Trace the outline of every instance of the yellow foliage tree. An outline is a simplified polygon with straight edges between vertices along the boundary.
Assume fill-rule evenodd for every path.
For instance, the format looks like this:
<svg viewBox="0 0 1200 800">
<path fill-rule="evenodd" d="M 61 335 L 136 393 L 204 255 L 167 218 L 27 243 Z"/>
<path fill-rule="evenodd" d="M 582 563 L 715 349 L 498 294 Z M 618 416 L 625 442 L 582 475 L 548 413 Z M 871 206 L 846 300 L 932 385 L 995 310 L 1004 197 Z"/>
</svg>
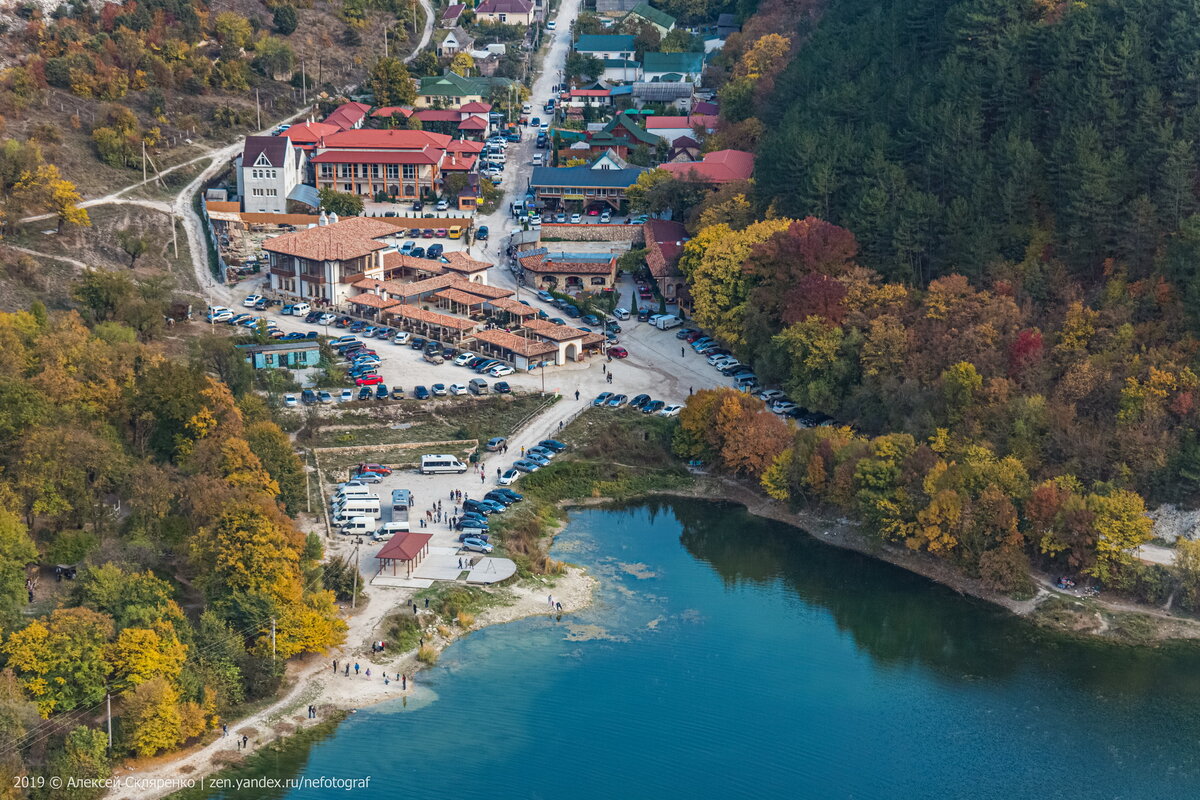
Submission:
<svg viewBox="0 0 1200 800">
<path fill-rule="evenodd" d="M 1090 494 L 1087 499 L 1087 507 L 1095 515 L 1093 524 L 1097 533 L 1096 552 L 1096 562 L 1090 573 L 1102 580 L 1107 579 L 1113 568 L 1131 562 L 1133 550 L 1150 540 L 1153 526 L 1151 520 L 1147 515 L 1143 499 L 1139 494 L 1126 490 L 1115 490 L 1107 494 Z"/>
<path fill-rule="evenodd" d="M 121 714 L 123 737 L 127 748 L 136 755 L 146 757 L 175 747 L 184 740 L 182 729 L 183 721 L 178 701 L 178 693 L 168 680 L 156 676 L 123 693 L 123 708 Z"/>
<path fill-rule="evenodd" d="M 136 686 L 154 677 L 161 677 L 173 683 L 177 681 L 186 658 L 187 646 L 180 642 L 171 623 L 164 621 L 158 626 L 158 630 L 141 628 L 126 628 L 120 631 L 115 641 L 108 646 L 107 657 L 114 677 L 121 686 Z"/>
</svg>

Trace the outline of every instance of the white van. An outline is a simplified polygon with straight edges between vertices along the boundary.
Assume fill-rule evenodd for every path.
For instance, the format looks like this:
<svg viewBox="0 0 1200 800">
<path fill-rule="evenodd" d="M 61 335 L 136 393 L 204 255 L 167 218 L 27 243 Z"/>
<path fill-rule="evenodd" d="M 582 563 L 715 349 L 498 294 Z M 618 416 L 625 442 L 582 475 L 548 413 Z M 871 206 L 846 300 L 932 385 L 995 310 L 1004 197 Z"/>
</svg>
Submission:
<svg viewBox="0 0 1200 800">
<path fill-rule="evenodd" d="M 467 466 L 452 455 L 423 455 L 421 461 L 420 470 L 421 474 L 455 473 L 461 474 L 467 472 Z"/>
<path fill-rule="evenodd" d="M 662 315 L 654 319 L 653 323 L 655 327 L 661 330 L 666 330 L 680 326 L 683 322 L 677 316 L 671 315 Z"/>
<path fill-rule="evenodd" d="M 397 533 L 405 533 L 409 532 L 409 527 L 407 522 L 398 522 L 394 521 L 385 523 L 376 530 L 372 535 L 373 541 L 388 541 Z"/>
<path fill-rule="evenodd" d="M 361 516 L 367 516 L 378 520 L 381 516 L 381 509 L 379 497 L 373 495 L 364 497 L 348 497 L 335 503 L 333 507 L 334 514 L 342 517 Z"/>
<path fill-rule="evenodd" d="M 291 314 L 294 316 L 304 316 L 311 312 L 311 306 L 305 302 L 301 302 L 293 305 Z"/>
<path fill-rule="evenodd" d="M 358 516 L 356 517 L 342 517 L 334 518 L 332 524 L 339 529 L 340 533 L 346 535 L 369 534 L 374 530 L 375 520 L 365 516 Z"/>
<path fill-rule="evenodd" d="M 345 486 L 338 489 L 335 493 L 331 502 L 339 502 L 349 497 L 368 497 L 372 496 L 373 490 L 369 487 L 365 485 L 356 485 L 352 486 Z"/>
<path fill-rule="evenodd" d="M 535 153 L 532 160 L 532 166 L 539 167 L 543 165 L 543 153 Z"/>
</svg>

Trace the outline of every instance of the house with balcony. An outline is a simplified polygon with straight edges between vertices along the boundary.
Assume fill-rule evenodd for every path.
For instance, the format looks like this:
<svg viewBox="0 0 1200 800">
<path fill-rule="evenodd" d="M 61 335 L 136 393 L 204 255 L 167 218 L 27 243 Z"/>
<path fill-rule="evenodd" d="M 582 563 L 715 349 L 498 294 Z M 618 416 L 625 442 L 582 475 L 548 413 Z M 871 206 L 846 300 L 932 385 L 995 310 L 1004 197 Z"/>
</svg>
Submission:
<svg viewBox="0 0 1200 800">
<path fill-rule="evenodd" d="M 643 167 L 631 166 L 610 150 L 588 164 L 574 167 L 534 167 L 529 186 L 541 208 L 581 211 L 594 206 L 605 206 L 619 213 L 627 206 L 627 191 L 644 171 Z"/>
<path fill-rule="evenodd" d="M 268 277 L 272 290 L 290 298 L 301 299 L 319 306 L 338 306 L 357 292 L 351 285 L 366 278 L 382 279 L 384 274 L 384 254 L 395 249 L 381 238 L 396 236 L 401 229 L 399 225 L 380 218 L 354 217 L 340 220 L 335 216 L 322 214 L 317 225 L 301 230 L 265 239 L 261 246 L 268 256 Z"/>
<path fill-rule="evenodd" d="M 451 141 L 450 135 L 403 129 L 370 129 L 340 132 L 322 139 L 316 147 L 316 153 L 309 160 L 313 167 L 313 177 L 317 190 L 326 187 L 370 198 L 380 191 L 391 197 L 416 198 L 436 194 L 440 185 L 441 165 Z"/>
<path fill-rule="evenodd" d="M 615 253 L 572 253 L 562 252 L 550 253 L 543 248 L 529 251 L 517 259 L 524 273 L 525 283 L 538 289 L 551 289 L 567 292 L 590 291 L 602 291 L 615 285 L 617 269 L 617 257 Z"/>
</svg>

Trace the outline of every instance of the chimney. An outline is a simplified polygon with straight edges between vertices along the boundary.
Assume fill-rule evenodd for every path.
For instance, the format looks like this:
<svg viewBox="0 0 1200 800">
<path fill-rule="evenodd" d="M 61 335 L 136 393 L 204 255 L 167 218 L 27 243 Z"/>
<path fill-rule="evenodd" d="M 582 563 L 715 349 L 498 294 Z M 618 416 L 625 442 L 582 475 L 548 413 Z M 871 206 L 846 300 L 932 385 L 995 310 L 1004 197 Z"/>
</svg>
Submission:
<svg viewBox="0 0 1200 800">
<path fill-rule="evenodd" d="M 328 219 L 330 224 L 337 224 L 339 220 L 337 213 L 330 213 Z"/>
<path fill-rule="evenodd" d="M 324 209 L 321 209 L 319 218 L 318 222 L 318 226 L 326 226 L 329 220 Z"/>
</svg>

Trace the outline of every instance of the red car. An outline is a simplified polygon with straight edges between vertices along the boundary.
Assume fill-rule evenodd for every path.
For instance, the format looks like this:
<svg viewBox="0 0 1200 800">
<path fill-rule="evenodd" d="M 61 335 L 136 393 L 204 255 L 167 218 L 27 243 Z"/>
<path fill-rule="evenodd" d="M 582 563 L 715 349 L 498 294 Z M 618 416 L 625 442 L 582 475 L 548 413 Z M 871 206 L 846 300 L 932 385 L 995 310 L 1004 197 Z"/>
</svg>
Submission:
<svg viewBox="0 0 1200 800">
<path fill-rule="evenodd" d="M 358 465 L 356 471 L 359 472 L 372 472 L 386 476 L 391 474 L 392 472 L 391 468 L 378 464 L 365 463 Z"/>
<path fill-rule="evenodd" d="M 370 374 L 355 379 L 356 386 L 376 385 L 383 383 L 383 378 L 377 374 Z"/>
<path fill-rule="evenodd" d="M 435 234 L 433 229 L 424 229 L 422 235 L 423 238 L 434 238 Z"/>
<path fill-rule="evenodd" d="M 618 358 L 626 358 L 628 355 L 628 351 L 623 347 L 619 346 L 609 347 L 607 352 L 611 357 Z"/>
</svg>

